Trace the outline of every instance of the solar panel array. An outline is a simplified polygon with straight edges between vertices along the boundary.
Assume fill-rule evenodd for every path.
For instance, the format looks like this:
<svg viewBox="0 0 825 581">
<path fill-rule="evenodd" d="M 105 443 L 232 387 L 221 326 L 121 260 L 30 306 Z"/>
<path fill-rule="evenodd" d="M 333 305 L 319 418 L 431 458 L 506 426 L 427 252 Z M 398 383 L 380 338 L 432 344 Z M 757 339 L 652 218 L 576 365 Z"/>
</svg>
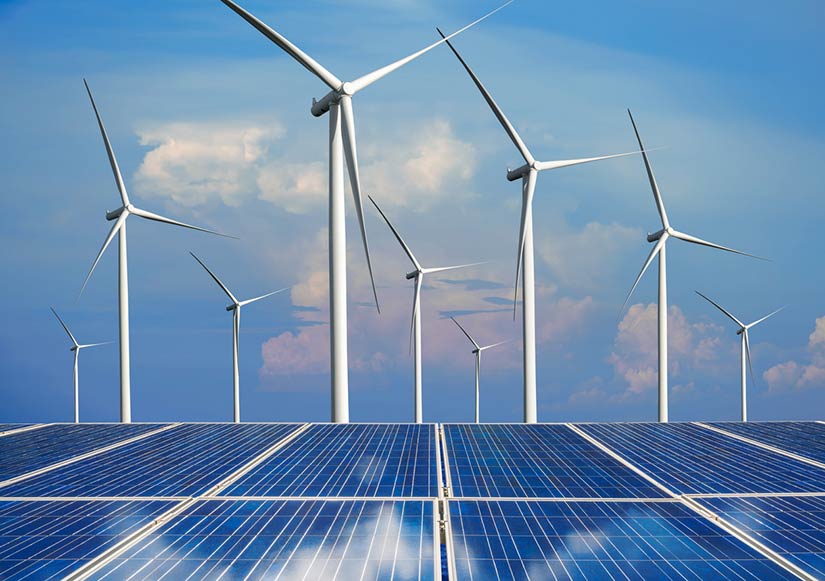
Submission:
<svg viewBox="0 0 825 581">
<path fill-rule="evenodd" d="M 548 424 L 538 425 L 470 424 L 121 424 L 40 425 L 18 432 L 0 429 L 0 578 L 139 579 L 584 579 L 825 578 L 825 466 L 819 463 L 824 424 L 807 422 L 759 424 Z"/>
</svg>

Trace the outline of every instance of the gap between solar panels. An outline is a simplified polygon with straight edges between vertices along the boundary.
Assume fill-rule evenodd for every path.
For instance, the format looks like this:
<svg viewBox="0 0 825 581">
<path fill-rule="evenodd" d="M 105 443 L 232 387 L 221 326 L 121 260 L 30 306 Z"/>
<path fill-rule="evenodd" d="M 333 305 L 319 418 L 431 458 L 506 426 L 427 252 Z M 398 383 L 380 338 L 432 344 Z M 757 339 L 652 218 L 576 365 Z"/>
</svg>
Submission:
<svg viewBox="0 0 825 581">
<path fill-rule="evenodd" d="M 0 437 L 11 435 L 33 430 L 47 426 L 53 424 L 34 424 L 32 425 L 28 425 L 3 431 L 0 431 Z"/>
<path fill-rule="evenodd" d="M 457 579 L 457 572 L 455 566 L 456 559 L 452 542 L 453 538 L 449 515 L 449 500 L 452 496 L 452 485 L 447 448 L 443 425 L 439 423 L 436 427 L 436 452 L 438 464 L 439 497 L 437 502 L 438 516 L 438 547 L 441 563 L 440 572 L 446 560 L 447 576 L 451 579 Z"/>
</svg>

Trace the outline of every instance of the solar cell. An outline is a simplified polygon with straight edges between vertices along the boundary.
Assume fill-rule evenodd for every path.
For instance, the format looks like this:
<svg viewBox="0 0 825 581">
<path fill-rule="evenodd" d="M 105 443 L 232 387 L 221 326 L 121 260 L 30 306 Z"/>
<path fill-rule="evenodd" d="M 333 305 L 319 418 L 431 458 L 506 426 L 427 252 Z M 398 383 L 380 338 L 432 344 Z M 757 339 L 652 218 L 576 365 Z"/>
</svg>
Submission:
<svg viewBox="0 0 825 581">
<path fill-rule="evenodd" d="M 542 498 L 557 497 L 580 498 L 665 498 L 666 493 L 637 474 L 564 425 L 484 424 L 444 425 L 445 437 L 453 497 L 521 497 Z"/>
<path fill-rule="evenodd" d="M 169 501 L 119 501 L 0 501 L 0 578 L 7 579 L 31 578 L 40 580 L 62 578 L 142 527 L 174 504 Z"/>
<path fill-rule="evenodd" d="M 462 500 L 449 502 L 451 533 L 457 577 L 462 580 L 495 579 L 734 579 L 795 579 L 794 575 L 678 502 L 533 501 L 517 500 L 501 501 Z"/>
<path fill-rule="evenodd" d="M 232 485 L 224 489 L 220 494 L 226 496 L 314 497 L 437 497 L 438 489 L 436 452 L 436 427 L 431 424 L 317 424 L 312 426 L 287 446 L 275 453 Z"/>
<path fill-rule="evenodd" d="M 697 501 L 722 517 L 729 523 L 746 532 L 796 565 L 816 577 L 825 579 L 825 496 L 761 497 L 730 497 L 702 498 Z"/>
<path fill-rule="evenodd" d="M 435 557 L 434 501 L 403 500 L 395 501 L 358 500 L 207 500 L 198 502 L 136 544 L 95 574 L 95 579 L 264 579 L 434 579 L 438 561 Z"/>
<path fill-rule="evenodd" d="M 583 424 L 578 427 L 670 489 L 682 494 L 812 492 L 825 491 L 825 470 L 794 459 L 692 424 L 678 423 L 660 424 Z"/>
<path fill-rule="evenodd" d="M 0 482 L 56 463 L 162 427 L 165 424 L 136 424 L 61 424 L 45 426 L 0 438 Z"/>
<path fill-rule="evenodd" d="M 187 496 L 201 494 L 249 461 L 300 427 L 300 424 L 186 424 L 103 453 L 22 481 L 0 489 L 0 497 L 38 497 Z"/>
<path fill-rule="evenodd" d="M 716 427 L 784 450 L 813 460 L 825 463 L 825 424 L 813 422 L 719 422 L 709 424 Z"/>
</svg>

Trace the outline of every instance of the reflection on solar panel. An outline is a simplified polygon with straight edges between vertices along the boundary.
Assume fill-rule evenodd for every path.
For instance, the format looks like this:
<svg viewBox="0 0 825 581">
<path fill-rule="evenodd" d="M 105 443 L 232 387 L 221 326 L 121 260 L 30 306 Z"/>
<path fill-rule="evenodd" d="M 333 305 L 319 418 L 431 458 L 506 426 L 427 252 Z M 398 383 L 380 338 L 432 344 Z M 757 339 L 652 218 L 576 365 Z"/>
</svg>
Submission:
<svg viewBox="0 0 825 581">
<path fill-rule="evenodd" d="M 134 532 L 174 504 L 168 501 L 0 501 L 0 579 L 57 579 L 74 570 Z"/>
<path fill-rule="evenodd" d="M 658 498 L 666 496 L 664 492 L 580 436 L 564 425 L 463 424 L 444 426 L 452 484 L 452 497 L 492 497 L 645 498 Z"/>
<path fill-rule="evenodd" d="M 323 424 L 312 426 L 294 441 L 273 455 L 220 494 L 227 496 L 271 496 L 424 497 L 434 497 L 438 495 L 437 469 L 435 451 L 435 426 L 430 424 Z"/>
<path fill-rule="evenodd" d="M 655 479 L 678 493 L 812 492 L 825 491 L 825 470 L 696 425 L 672 423 L 668 424 L 583 424 L 579 427 Z"/>
<path fill-rule="evenodd" d="M 301 426 L 297 424 L 186 424 L 163 432 L 0 489 L 0 497 L 43 497 L 180 496 L 187 496 L 202 493 L 226 476 Z"/>
<path fill-rule="evenodd" d="M 825 424 L 814 422 L 768 422 L 760 423 L 718 422 L 711 425 L 737 434 L 799 455 L 814 460 L 825 463 Z"/>
<path fill-rule="evenodd" d="M 473 501 L 462 500 L 449 502 L 456 568 L 459 579 L 707 579 L 716 578 L 791 579 L 795 577 L 765 557 L 677 502 L 631 502 Z"/>
<path fill-rule="evenodd" d="M 433 501 L 363 501 L 341 500 L 311 501 L 299 500 L 277 501 L 254 501 L 208 500 L 198 502 L 173 521 L 165 524 L 96 574 L 95 579 L 201 579 L 205 578 L 240 579 L 433 579 L 435 575 Z"/>
<path fill-rule="evenodd" d="M 825 496 L 801 496 L 799 497 L 737 497 L 703 498 L 698 501 L 730 523 L 747 532 L 761 542 L 815 577 L 825 578 Z"/>
<path fill-rule="evenodd" d="M 15 434 L 0 437 L 0 481 L 6 480 L 123 440 L 160 428 L 164 424 L 65 424 L 61 425 L 51 425 Z"/>
</svg>

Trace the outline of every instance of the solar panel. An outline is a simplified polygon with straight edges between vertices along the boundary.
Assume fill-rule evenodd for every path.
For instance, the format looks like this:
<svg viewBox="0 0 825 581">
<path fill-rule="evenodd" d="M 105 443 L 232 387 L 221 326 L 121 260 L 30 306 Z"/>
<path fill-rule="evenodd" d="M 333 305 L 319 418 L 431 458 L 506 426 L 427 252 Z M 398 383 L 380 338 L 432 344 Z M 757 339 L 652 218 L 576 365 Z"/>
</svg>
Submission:
<svg viewBox="0 0 825 581">
<path fill-rule="evenodd" d="M 221 492 L 221 496 L 318 497 L 437 497 L 438 491 L 435 425 L 429 424 L 315 424 L 292 442 Z"/>
<path fill-rule="evenodd" d="M 825 463 L 825 425 L 817 422 L 765 422 L 761 423 L 720 422 L 710 424 L 716 427 L 817 461 Z"/>
<path fill-rule="evenodd" d="M 18 423 L 0 423 L 0 436 L 7 431 L 14 430 L 31 425 L 32 424 Z"/>
<path fill-rule="evenodd" d="M 678 502 L 533 501 L 515 500 L 505 501 L 462 500 L 448 502 L 457 579 L 709 579 L 713 578 L 794 579 L 792 574 Z"/>
<path fill-rule="evenodd" d="M 642 498 L 659 498 L 667 494 L 586 440 L 565 425 L 483 424 L 444 425 L 445 437 L 453 497 L 494 497 Z"/>
<path fill-rule="evenodd" d="M 693 424 L 670 423 L 666 424 L 583 424 L 579 427 L 649 475 L 675 492 L 689 494 L 718 493 L 812 492 L 825 491 L 825 470 Z"/>
<path fill-rule="evenodd" d="M 391 579 L 432 579 L 436 576 L 434 502 L 413 500 L 393 501 L 359 500 L 208 500 L 198 502 L 139 542 L 95 574 L 95 579 L 218 579 Z"/>
<path fill-rule="evenodd" d="M 825 497 L 819 496 L 761 497 L 722 497 L 697 499 L 700 503 L 738 528 L 746 532 L 815 577 L 825 578 Z"/>
<path fill-rule="evenodd" d="M 0 497 L 39 497 L 186 496 L 202 493 L 225 477 L 299 428 L 300 424 L 185 424 L 118 448 L 33 477 L 0 489 Z"/>
<path fill-rule="evenodd" d="M 0 578 L 7 579 L 31 578 L 40 580 L 61 578 L 111 547 L 149 522 L 175 503 L 167 501 L 0 501 Z"/>
</svg>

